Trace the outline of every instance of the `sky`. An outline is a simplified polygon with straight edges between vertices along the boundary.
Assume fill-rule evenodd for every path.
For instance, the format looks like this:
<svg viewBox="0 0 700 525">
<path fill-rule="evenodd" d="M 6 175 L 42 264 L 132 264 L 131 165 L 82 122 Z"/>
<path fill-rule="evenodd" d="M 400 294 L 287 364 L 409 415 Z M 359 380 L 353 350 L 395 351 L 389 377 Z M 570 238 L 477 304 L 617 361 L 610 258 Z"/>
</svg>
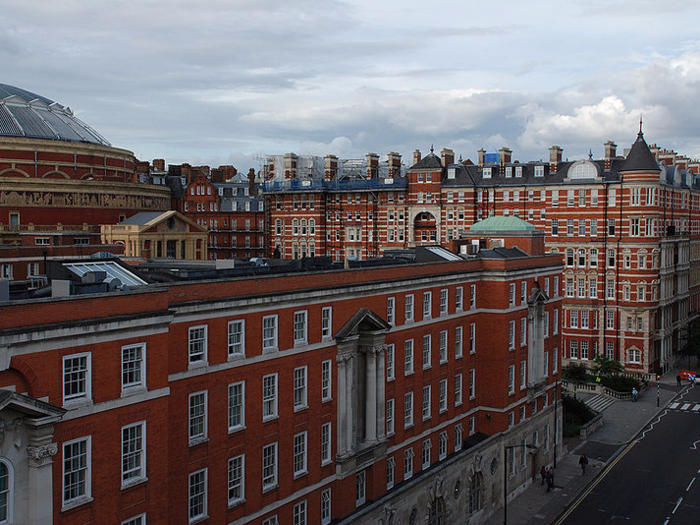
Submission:
<svg viewBox="0 0 700 525">
<path fill-rule="evenodd" d="M 602 158 L 604 142 L 614 140 L 620 154 L 634 142 L 642 116 L 646 141 L 700 159 L 700 37 L 695 24 L 700 17 L 698 0 L 435 0 L 284 0 L 0 0 L 0 82 L 20 87 L 70 107 L 79 118 L 102 134 L 113 146 L 133 151 L 140 160 L 165 159 L 168 164 L 211 165 L 232 164 L 242 171 L 260 167 L 264 155 L 296 154 L 361 158 L 370 153 L 399 152 L 410 167 L 413 150 L 452 148 L 458 158 L 476 160 L 478 149 L 512 148 L 514 161 L 547 160 L 550 145 L 562 146 L 564 159 Z"/>
</svg>

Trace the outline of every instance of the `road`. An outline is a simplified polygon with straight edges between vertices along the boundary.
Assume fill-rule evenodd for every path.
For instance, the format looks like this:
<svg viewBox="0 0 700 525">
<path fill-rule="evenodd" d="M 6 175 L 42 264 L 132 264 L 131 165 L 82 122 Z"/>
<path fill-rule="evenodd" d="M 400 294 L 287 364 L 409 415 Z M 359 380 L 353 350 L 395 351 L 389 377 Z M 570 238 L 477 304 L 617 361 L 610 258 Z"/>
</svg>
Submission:
<svg viewBox="0 0 700 525">
<path fill-rule="evenodd" d="M 700 521 L 700 387 L 695 387 L 678 399 L 659 415 L 616 460 L 614 464 L 585 492 L 585 496 L 560 523 L 564 525 L 618 524 L 637 525 L 698 525 Z"/>
</svg>

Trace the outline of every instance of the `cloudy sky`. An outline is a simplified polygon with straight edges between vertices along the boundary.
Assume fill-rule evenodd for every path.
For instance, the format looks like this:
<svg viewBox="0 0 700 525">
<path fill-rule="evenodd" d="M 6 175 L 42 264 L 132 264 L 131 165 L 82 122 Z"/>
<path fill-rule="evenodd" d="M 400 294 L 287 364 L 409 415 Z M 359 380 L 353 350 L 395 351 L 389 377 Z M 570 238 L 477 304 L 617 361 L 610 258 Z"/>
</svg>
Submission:
<svg viewBox="0 0 700 525">
<path fill-rule="evenodd" d="M 548 146 L 561 145 L 565 158 L 601 157 L 605 140 L 616 141 L 619 153 L 634 141 L 642 114 L 646 140 L 694 158 L 700 157 L 700 39 L 696 26 L 700 16 L 699 0 L 435 0 L 283 0 L 0 0 L 0 82 L 21 87 L 67 105 L 115 146 L 133 151 L 141 159 L 165 158 L 168 163 L 233 164 L 241 170 L 259 166 L 260 155 L 290 153 L 361 158 L 368 152 L 398 151 L 410 165 L 412 150 L 451 147 L 458 157 L 476 159 L 476 150 L 509 146 L 520 161 L 548 158 Z"/>
</svg>

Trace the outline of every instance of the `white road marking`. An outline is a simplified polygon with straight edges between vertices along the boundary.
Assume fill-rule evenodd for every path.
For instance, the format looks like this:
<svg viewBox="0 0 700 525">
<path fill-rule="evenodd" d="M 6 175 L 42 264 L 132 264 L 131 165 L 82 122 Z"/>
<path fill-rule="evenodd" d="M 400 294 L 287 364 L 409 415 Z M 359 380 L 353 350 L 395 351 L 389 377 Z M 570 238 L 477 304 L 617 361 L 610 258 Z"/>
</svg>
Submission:
<svg viewBox="0 0 700 525">
<path fill-rule="evenodd" d="M 691 403 L 685 403 L 681 408 L 681 410 L 687 410 L 691 405 Z"/>
<path fill-rule="evenodd" d="M 669 406 L 670 409 L 674 409 L 678 407 L 681 404 L 677 402 L 675 402 L 673 403 Z"/>
<path fill-rule="evenodd" d="M 696 478 L 694 477 L 690 482 L 687 488 L 686 487 L 686 492 L 688 492 L 695 481 Z"/>
<path fill-rule="evenodd" d="M 684 498 L 680 497 L 679 498 L 672 512 L 672 514 L 675 514 L 676 511 L 680 505 L 683 499 Z"/>
</svg>

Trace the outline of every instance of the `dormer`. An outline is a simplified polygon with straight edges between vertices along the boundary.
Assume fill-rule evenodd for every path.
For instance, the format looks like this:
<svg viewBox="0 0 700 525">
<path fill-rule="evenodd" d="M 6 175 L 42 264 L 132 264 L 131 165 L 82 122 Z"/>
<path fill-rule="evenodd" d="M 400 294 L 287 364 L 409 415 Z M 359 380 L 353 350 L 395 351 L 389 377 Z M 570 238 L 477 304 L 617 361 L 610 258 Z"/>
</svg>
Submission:
<svg viewBox="0 0 700 525">
<path fill-rule="evenodd" d="M 580 160 L 573 163 L 567 170 L 566 180 L 570 181 L 587 180 L 593 180 L 597 181 L 601 180 L 601 171 L 599 166 L 595 163 L 589 160 Z"/>
</svg>

